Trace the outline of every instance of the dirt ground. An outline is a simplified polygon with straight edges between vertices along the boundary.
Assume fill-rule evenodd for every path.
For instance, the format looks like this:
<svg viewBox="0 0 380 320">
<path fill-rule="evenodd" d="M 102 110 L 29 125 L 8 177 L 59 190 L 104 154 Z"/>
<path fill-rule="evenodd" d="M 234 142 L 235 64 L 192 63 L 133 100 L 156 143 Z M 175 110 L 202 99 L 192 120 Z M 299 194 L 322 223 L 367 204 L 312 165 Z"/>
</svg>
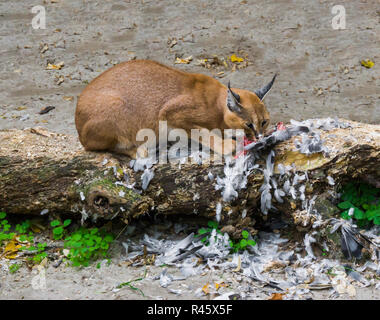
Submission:
<svg viewBox="0 0 380 320">
<path fill-rule="evenodd" d="M 275 72 L 280 73 L 277 81 L 266 102 L 274 121 L 318 117 L 336 116 L 353 120 L 374 123 L 380 123 L 380 62 L 379 2 L 375 0 L 343 1 L 346 12 L 346 30 L 333 30 L 331 22 L 334 16 L 331 12 L 333 1 L 275 1 L 205 1 L 194 0 L 184 1 L 111 1 L 49 0 L 32 3 L 26 0 L 4 1 L 0 3 L 1 36 L 0 41 L 1 88 L 0 97 L 0 128 L 21 128 L 40 125 L 56 131 L 75 134 L 74 117 L 76 98 L 89 81 L 116 63 L 134 58 L 143 59 L 153 59 L 172 66 L 177 56 L 184 58 L 192 55 L 193 61 L 189 64 L 176 66 L 184 70 L 212 75 L 225 70 L 224 77 L 219 80 L 226 84 L 229 79 L 233 86 L 253 90 L 268 82 Z M 231 68 L 217 70 L 196 66 L 198 59 L 210 58 L 214 55 L 228 59 L 234 53 L 247 58 L 251 65 L 232 73 Z M 37 4 L 46 6 L 46 30 L 34 30 L 31 25 L 33 14 L 30 9 Z M 372 69 L 366 69 L 360 65 L 361 59 L 370 59 L 376 63 Z M 64 61 L 62 70 L 45 70 L 48 63 L 58 63 Z M 36 113 L 45 106 L 55 106 L 54 110 L 44 116 Z"/>
<path fill-rule="evenodd" d="M 129 260 L 124 244 L 129 240 L 139 243 L 145 234 L 165 240 L 182 240 L 192 232 L 196 233 L 202 222 L 191 220 L 187 217 L 179 217 L 167 220 L 162 218 L 157 219 L 149 218 L 139 220 L 129 229 L 121 222 L 114 221 L 112 225 L 112 233 L 118 235 L 111 246 L 110 255 L 111 261 L 105 260 L 99 260 L 85 268 L 72 267 L 67 259 L 62 261 L 62 252 L 58 249 L 63 247 L 63 242 L 52 240 L 51 230 L 48 226 L 53 217 L 46 217 L 36 218 L 39 224 L 46 227 L 45 231 L 35 234 L 35 241 L 47 243 L 48 262 L 39 264 L 44 267 L 27 263 L 28 255 L 21 252 L 15 260 L 0 259 L 0 299 L 44 299 L 74 300 L 81 299 L 109 299 L 113 300 L 126 299 L 167 300 L 210 300 L 227 293 L 238 295 L 238 299 L 263 300 L 270 299 L 275 292 L 284 294 L 283 299 L 296 300 L 313 299 L 320 300 L 325 299 L 344 300 L 380 300 L 380 290 L 373 285 L 364 287 L 355 281 L 355 296 L 350 296 L 346 293 L 339 295 L 332 295 L 332 287 L 321 290 L 311 290 L 307 293 L 302 291 L 303 285 L 297 287 L 300 293 L 295 294 L 289 289 L 284 291 L 265 285 L 242 274 L 241 270 L 221 270 L 217 264 L 210 268 L 206 267 L 200 272 L 185 279 L 180 278 L 184 276 L 180 267 L 167 265 L 157 266 L 149 262 L 154 257 L 149 253 L 145 259 Z M 173 281 L 166 287 L 161 285 L 160 276 L 164 269 L 173 277 Z M 273 279 L 284 280 L 284 269 L 269 271 L 268 275 Z M 9 272 L 9 265 L 16 263 L 22 266 L 14 273 Z M 293 240 L 280 245 L 282 251 L 294 246 Z M 26 218 L 15 217 L 10 219 L 11 223 L 19 223 Z M 121 283 L 130 282 L 131 286 L 118 287 Z M 74 231 L 79 225 L 79 221 L 70 227 Z M 324 257 L 319 255 L 314 263 L 319 263 Z M 366 274 L 367 280 L 373 279 L 373 274 Z M 206 285 L 209 293 L 202 290 Z M 217 284 L 221 286 L 216 289 Z"/>
<path fill-rule="evenodd" d="M 1 68 L 0 113 L 0 129 L 42 126 L 54 131 L 75 135 L 74 114 L 77 97 L 88 82 L 113 65 L 131 59 L 152 59 L 187 71 L 203 73 L 216 77 L 225 84 L 230 80 L 233 87 L 255 90 L 270 80 L 274 73 L 279 72 L 277 81 L 265 101 L 274 122 L 333 116 L 371 123 L 380 123 L 380 6 L 377 0 L 360 0 L 341 1 L 346 10 L 346 30 L 334 30 L 331 26 L 333 1 L 281 0 L 259 1 L 255 0 L 211 1 L 194 0 L 182 1 L 132 1 L 39 0 L 32 2 L 28 0 L 9 1 L 0 0 L 0 64 Z M 12 275 L 0 268 L 0 299 L 139 299 L 143 297 L 136 291 L 125 289 L 113 292 L 116 284 L 143 276 L 144 269 L 140 267 L 127 267 L 116 259 L 109 265 L 98 269 L 94 266 L 79 271 L 61 266 L 57 268 L 49 265 L 46 272 L 47 286 L 44 290 L 34 290 L 30 284 L 36 274 L 24 267 Z M 185 292 L 178 296 L 161 287 L 158 282 L 142 281 L 137 285 L 145 294 L 146 298 L 183 299 L 195 299 L 193 290 L 187 290 L 186 286 L 201 287 L 212 278 L 216 281 L 230 277 L 233 284 L 234 275 L 211 272 L 203 276 L 195 277 L 178 284 Z M 34 30 L 30 24 L 34 16 L 30 9 L 35 5 L 43 5 L 46 10 L 46 30 Z M 372 287 L 358 289 L 355 299 L 380 299 L 379 291 Z M 233 53 L 246 60 L 235 67 L 228 59 Z M 359 62 L 364 59 L 370 59 L 376 63 L 371 69 L 364 68 Z M 188 64 L 174 64 L 177 57 L 186 58 L 190 56 L 193 60 Z M 60 70 L 47 70 L 48 63 L 58 65 L 61 61 L 65 63 Z M 201 65 L 202 58 L 216 62 L 209 68 Z M 40 116 L 39 111 L 48 106 L 55 106 L 54 110 Z M 150 266 L 148 272 L 153 275 L 161 272 L 159 267 Z M 315 293 L 315 298 L 327 299 L 327 291 Z M 258 290 L 257 299 L 266 299 L 269 295 Z M 124 249 L 119 242 L 119 254 Z M 227 67 L 223 66 L 223 58 L 227 63 Z"/>
</svg>

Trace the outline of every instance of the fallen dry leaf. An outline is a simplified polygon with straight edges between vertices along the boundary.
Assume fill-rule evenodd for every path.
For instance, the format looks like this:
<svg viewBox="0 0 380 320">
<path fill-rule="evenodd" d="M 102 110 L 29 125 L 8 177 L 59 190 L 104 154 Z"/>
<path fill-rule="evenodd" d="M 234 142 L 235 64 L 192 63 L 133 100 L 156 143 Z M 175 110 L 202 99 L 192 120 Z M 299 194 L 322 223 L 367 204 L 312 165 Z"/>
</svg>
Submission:
<svg viewBox="0 0 380 320">
<path fill-rule="evenodd" d="M 202 287 L 202 291 L 207 295 L 209 294 L 209 283 L 207 283 Z"/>
<path fill-rule="evenodd" d="M 1 256 L 7 259 L 15 259 L 19 250 L 21 247 L 21 246 L 15 238 L 11 240 L 10 240 L 5 247 L 3 252 Z"/>
<path fill-rule="evenodd" d="M 244 59 L 240 57 L 236 56 L 236 54 L 232 54 L 230 58 L 231 62 L 235 62 L 239 63 L 244 61 Z"/>
<path fill-rule="evenodd" d="M 217 75 L 220 79 L 221 78 L 225 76 L 224 71 L 220 71 L 222 72 L 217 73 Z"/>
<path fill-rule="evenodd" d="M 361 63 L 361 65 L 367 68 L 372 68 L 374 66 L 374 62 L 369 59 L 365 59 L 367 60 L 362 60 Z"/>
<path fill-rule="evenodd" d="M 58 70 L 62 69 L 63 65 L 64 67 L 64 63 L 63 61 L 59 63 L 55 65 L 56 64 L 51 64 L 49 62 L 46 68 L 48 70 Z"/>
<path fill-rule="evenodd" d="M 218 283 L 215 282 L 215 286 L 216 290 L 217 290 L 222 287 L 226 287 L 227 286 L 224 282 Z"/>
<path fill-rule="evenodd" d="M 45 52 L 49 49 L 48 44 L 44 44 L 40 51 L 40 53 L 44 53 Z"/>
<path fill-rule="evenodd" d="M 177 40 L 174 38 L 170 39 L 168 39 L 167 44 L 170 48 L 174 47 L 177 43 Z"/>
<path fill-rule="evenodd" d="M 33 127 L 35 128 L 31 128 L 30 131 L 31 133 L 47 137 L 50 137 L 52 135 L 46 128 L 38 127 Z"/>
<path fill-rule="evenodd" d="M 62 76 L 58 76 L 60 77 L 56 77 L 56 84 L 59 85 L 64 82 L 64 77 Z"/>
<path fill-rule="evenodd" d="M 178 64 L 189 64 L 192 60 L 193 59 L 192 56 L 189 56 L 189 57 L 182 59 L 177 57 L 175 62 L 173 63 Z"/>
<path fill-rule="evenodd" d="M 197 61 L 197 65 L 200 65 L 205 66 L 208 61 L 208 59 L 198 59 Z"/>
<path fill-rule="evenodd" d="M 283 300 L 283 298 L 284 294 L 280 293 L 273 293 L 272 296 L 267 300 Z"/>
<path fill-rule="evenodd" d="M 67 101 L 73 101 L 74 97 L 72 96 L 64 96 L 63 99 Z"/>
</svg>

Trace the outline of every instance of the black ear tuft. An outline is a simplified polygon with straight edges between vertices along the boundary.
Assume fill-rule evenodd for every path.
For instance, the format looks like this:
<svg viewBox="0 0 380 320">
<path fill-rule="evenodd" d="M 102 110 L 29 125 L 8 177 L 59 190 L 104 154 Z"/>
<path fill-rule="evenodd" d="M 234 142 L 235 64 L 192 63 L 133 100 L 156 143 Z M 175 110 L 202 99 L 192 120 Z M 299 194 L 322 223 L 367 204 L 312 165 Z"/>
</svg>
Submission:
<svg viewBox="0 0 380 320">
<path fill-rule="evenodd" d="M 228 87 L 227 98 L 226 102 L 227 106 L 231 112 L 240 113 L 241 113 L 241 108 L 242 108 L 239 103 L 240 101 L 240 96 L 233 92 L 230 87 L 230 83 L 228 83 Z"/>
<path fill-rule="evenodd" d="M 236 100 L 236 101 L 240 103 L 240 97 L 237 93 L 233 92 L 230 86 L 230 81 L 228 81 L 228 87 L 229 93 L 230 91 L 232 95 Z"/>
<path fill-rule="evenodd" d="M 277 76 L 277 73 L 276 73 L 270 82 L 266 85 L 258 90 L 255 91 L 255 93 L 261 101 L 262 100 L 263 100 L 272 87 L 275 80 Z"/>
</svg>

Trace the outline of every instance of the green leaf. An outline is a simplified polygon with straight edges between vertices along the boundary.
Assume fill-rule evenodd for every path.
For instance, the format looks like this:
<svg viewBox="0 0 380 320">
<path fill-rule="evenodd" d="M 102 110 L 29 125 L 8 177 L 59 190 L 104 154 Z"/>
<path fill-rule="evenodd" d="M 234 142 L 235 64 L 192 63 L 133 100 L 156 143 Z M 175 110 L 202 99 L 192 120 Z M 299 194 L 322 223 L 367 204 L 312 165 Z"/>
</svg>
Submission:
<svg viewBox="0 0 380 320">
<path fill-rule="evenodd" d="M 208 232 L 207 230 L 208 229 L 202 228 L 198 230 L 198 234 L 200 235 L 204 234 Z"/>
<path fill-rule="evenodd" d="M 74 241 L 78 241 L 81 240 L 82 236 L 81 234 L 74 234 L 72 237 Z"/>
<path fill-rule="evenodd" d="M 46 243 L 41 243 L 43 244 L 40 243 L 36 246 L 38 247 L 38 251 L 40 252 L 44 251 L 47 245 Z"/>
<path fill-rule="evenodd" d="M 111 235 L 106 235 L 104 239 L 106 242 L 112 242 L 113 240 L 113 236 Z"/>
<path fill-rule="evenodd" d="M 59 226 L 60 225 L 60 221 L 56 220 L 55 220 L 51 222 L 51 226 L 54 227 Z"/>
<path fill-rule="evenodd" d="M 82 246 L 82 242 L 73 242 L 72 247 L 77 248 L 83 247 Z"/>
<path fill-rule="evenodd" d="M 61 235 L 63 233 L 64 229 L 62 226 L 58 227 L 53 229 L 53 234 L 56 235 Z"/>
<path fill-rule="evenodd" d="M 246 239 L 249 237 L 249 232 L 245 230 L 243 230 L 242 232 L 242 236 L 245 240 Z"/>
<path fill-rule="evenodd" d="M 359 220 L 364 219 L 365 217 L 365 215 L 363 211 L 357 208 L 355 208 L 354 211 L 354 217 Z"/>
<path fill-rule="evenodd" d="M 71 224 L 71 219 L 68 219 L 64 221 L 63 226 L 66 227 Z"/>
<path fill-rule="evenodd" d="M 247 241 L 248 245 L 255 246 L 256 244 L 257 243 L 253 240 L 249 240 Z"/>
<path fill-rule="evenodd" d="M 240 246 L 241 248 L 245 248 L 247 245 L 247 240 L 246 239 L 242 239 L 241 241 L 240 239 Z"/>
<path fill-rule="evenodd" d="M 86 243 L 87 246 L 89 247 L 93 247 L 95 243 L 95 242 L 91 240 L 87 240 Z"/>
<path fill-rule="evenodd" d="M 9 272 L 13 274 L 14 273 L 18 271 L 21 266 L 20 264 L 14 263 L 16 264 L 12 264 L 9 268 Z"/>
<path fill-rule="evenodd" d="M 348 210 L 345 211 L 341 213 L 341 217 L 346 220 L 349 220 L 351 218 L 348 213 Z"/>
<path fill-rule="evenodd" d="M 380 217 L 378 216 L 376 217 L 375 217 L 373 221 L 375 223 L 373 224 L 380 225 Z"/>
<path fill-rule="evenodd" d="M 6 217 L 6 213 L 4 212 L 0 212 L 0 219 L 4 219 Z"/>
<path fill-rule="evenodd" d="M 352 207 L 354 207 L 352 203 L 349 201 L 345 201 L 338 204 L 338 206 L 339 208 L 344 209 L 348 209 Z"/>
<path fill-rule="evenodd" d="M 374 209 L 366 211 L 365 215 L 368 220 L 372 220 L 378 216 L 380 216 L 380 209 Z"/>
<path fill-rule="evenodd" d="M 102 242 L 100 246 L 100 248 L 105 249 L 105 250 L 109 248 L 109 244 L 107 243 Z"/>
</svg>

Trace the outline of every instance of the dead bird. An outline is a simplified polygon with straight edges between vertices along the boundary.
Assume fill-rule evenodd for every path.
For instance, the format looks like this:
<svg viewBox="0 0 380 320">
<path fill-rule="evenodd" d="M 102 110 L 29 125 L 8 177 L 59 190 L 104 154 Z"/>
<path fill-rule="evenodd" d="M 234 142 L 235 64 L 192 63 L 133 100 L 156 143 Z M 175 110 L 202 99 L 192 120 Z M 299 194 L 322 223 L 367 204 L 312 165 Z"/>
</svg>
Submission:
<svg viewBox="0 0 380 320">
<path fill-rule="evenodd" d="M 276 129 L 272 133 L 256 142 L 249 144 L 244 147 L 244 150 L 259 151 L 275 145 L 280 142 L 288 140 L 293 136 L 303 133 L 309 133 L 311 129 L 307 126 L 300 126 L 282 127 L 281 122 L 277 124 Z"/>
</svg>

